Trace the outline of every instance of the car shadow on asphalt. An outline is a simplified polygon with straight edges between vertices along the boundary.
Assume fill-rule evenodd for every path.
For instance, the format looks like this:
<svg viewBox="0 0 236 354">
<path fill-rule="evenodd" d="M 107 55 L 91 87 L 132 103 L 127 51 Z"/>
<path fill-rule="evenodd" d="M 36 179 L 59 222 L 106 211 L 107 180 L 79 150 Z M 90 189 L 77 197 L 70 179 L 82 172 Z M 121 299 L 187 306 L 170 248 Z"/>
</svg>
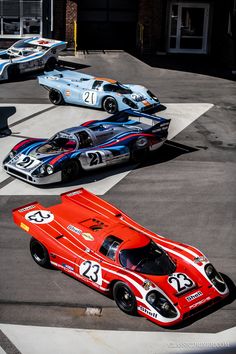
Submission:
<svg viewBox="0 0 236 354">
<path fill-rule="evenodd" d="M 82 172 L 82 174 L 79 178 L 67 183 L 57 183 L 48 185 L 36 186 L 41 189 L 51 189 L 60 187 L 75 187 L 79 185 L 82 185 L 96 182 L 106 178 L 130 171 L 139 169 L 148 166 L 155 165 L 169 161 L 175 159 L 181 155 L 198 151 L 199 149 L 188 146 L 170 141 L 166 141 L 165 143 L 158 151 L 152 152 L 145 156 L 142 161 L 135 163 L 133 162 L 127 163 L 113 167 L 105 167 L 96 172 L 93 171 L 89 172 Z"/>
<path fill-rule="evenodd" d="M 214 61 L 209 57 L 205 55 L 193 54 L 188 54 L 186 57 L 186 54 L 167 54 L 163 53 L 158 55 L 159 54 L 153 54 L 141 55 L 134 52 L 128 52 L 132 55 L 151 67 L 156 68 L 178 71 L 185 73 L 186 72 L 193 73 L 225 79 L 229 80 L 234 81 L 236 80 L 236 75 L 232 73 L 232 68 L 228 67 L 220 62 Z"/>
<path fill-rule="evenodd" d="M 37 79 L 38 76 L 41 76 L 45 74 L 43 70 L 39 70 L 41 71 L 36 71 L 29 73 L 24 73 L 17 76 L 16 76 L 10 80 L 6 80 L 2 81 L 2 84 L 12 82 L 19 82 L 33 80 Z M 74 71 L 90 67 L 90 65 L 87 65 L 73 62 L 65 60 L 59 60 L 58 62 L 58 66 L 56 66 L 55 70 L 70 70 Z"/>
<path fill-rule="evenodd" d="M 175 142 L 167 140 L 163 146 L 157 151 L 152 152 L 148 154 L 145 158 L 137 167 L 137 168 L 141 168 L 149 166 L 167 162 L 176 158 L 184 154 L 186 154 L 196 152 L 200 150 L 199 148 L 189 146 Z"/>
</svg>

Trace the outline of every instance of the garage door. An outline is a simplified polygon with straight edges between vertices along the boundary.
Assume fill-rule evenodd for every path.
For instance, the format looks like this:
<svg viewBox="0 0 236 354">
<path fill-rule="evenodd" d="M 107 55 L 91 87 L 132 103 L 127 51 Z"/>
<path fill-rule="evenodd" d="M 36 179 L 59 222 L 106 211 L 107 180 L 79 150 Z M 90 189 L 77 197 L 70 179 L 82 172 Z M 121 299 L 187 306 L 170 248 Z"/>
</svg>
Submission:
<svg viewBox="0 0 236 354">
<path fill-rule="evenodd" d="M 130 49 L 135 47 L 136 41 L 137 11 L 138 13 L 138 0 L 80 0 L 78 7 L 78 47 L 81 49 Z"/>
</svg>

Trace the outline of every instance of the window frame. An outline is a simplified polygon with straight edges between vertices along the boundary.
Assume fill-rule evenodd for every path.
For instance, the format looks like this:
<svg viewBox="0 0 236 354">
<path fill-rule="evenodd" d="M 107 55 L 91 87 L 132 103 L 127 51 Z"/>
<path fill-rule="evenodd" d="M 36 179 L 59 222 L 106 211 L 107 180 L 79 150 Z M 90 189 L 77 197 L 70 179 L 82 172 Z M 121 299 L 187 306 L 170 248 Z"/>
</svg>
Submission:
<svg viewBox="0 0 236 354">
<path fill-rule="evenodd" d="M 15 39 L 26 38 L 29 36 L 42 36 L 43 26 L 43 20 L 42 16 L 43 10 L 43 0 L 39 0 L 38 3 L 39 3 L 41 16 L 24 16 L 23 13 L 23 4 L 24 4 L 22 0 L 18 0 L 19 2 L 20 11 L 19 16 L 9 16 L 11 15 L 5 16 L 1 15 L 0 18 L 0 38 L 3 39 Z M 11 18 L 19 18 L 20 29 L 20 33 L 18 34 L 4 34 L 3 29 L 4 31 L 4 19 L 9 19 Z M 40 20 L 40 28 L 39 33 L 24 33 L 23 28 L 23 24 L 26 19 L 31 20 Z M 2 5 L 4 0 L 0 0 L 0 8 Z"/>
</svg>

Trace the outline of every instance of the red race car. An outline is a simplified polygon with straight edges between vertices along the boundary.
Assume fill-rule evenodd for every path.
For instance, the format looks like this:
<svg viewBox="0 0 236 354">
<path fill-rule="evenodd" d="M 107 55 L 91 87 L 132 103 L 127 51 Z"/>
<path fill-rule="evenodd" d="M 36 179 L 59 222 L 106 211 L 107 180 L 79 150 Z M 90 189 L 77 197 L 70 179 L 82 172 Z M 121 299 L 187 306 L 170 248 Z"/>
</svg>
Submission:
<svg viewBox="0 0 236 354">
<path fill-rule="evenodd" d="M 30 249 L 32 257 L 37 264 L 44 267 L 52 266 L 59 269 L 105 294 L 113 295 L 118 307 L 126 313 L 131 314 L 136 312 L 161 326 L 172 326 L 226 297 L 230 291 L 221 276 L 203 254 L 197 248 L 164 238 L 146 229 L 134 221 L 120 210 L 82 188 L 62 194 L 62 203 L 57 205 L 46 208 L 36 202 L 21 207 L 13 210 L 14 223 L 33 236 L 30 242 Z"/>
</svg>

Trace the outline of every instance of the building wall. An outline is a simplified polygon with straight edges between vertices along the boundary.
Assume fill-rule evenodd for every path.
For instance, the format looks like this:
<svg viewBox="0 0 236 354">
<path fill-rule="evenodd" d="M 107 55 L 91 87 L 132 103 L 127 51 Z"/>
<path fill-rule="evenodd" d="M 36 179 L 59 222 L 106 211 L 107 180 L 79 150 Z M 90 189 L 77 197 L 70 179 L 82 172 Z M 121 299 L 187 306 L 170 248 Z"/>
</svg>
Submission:
<svg viewBox="0 0 236 354">
<path fill-rule="evenodd" d="M 65 14 L 66 24 L 65 29 L 66 27 L 66 38 L 65 38 L 68 43 L 68 48 L 73 48 L 74 46 L 74 21 L 77 21 L 78 15 L 78 1 L 76 0 L 66 0 L 66 10 Z"/>
<path fill-rule="evenodd" d="M 165 25 L 165 19 L 166 1 L 158 0 L 139 0 L 139 25 L 143 26 L 143 52 L 152 52 L 158 50 L 162 51 L 164 46 L 163 33 Z"/>
</svg>

